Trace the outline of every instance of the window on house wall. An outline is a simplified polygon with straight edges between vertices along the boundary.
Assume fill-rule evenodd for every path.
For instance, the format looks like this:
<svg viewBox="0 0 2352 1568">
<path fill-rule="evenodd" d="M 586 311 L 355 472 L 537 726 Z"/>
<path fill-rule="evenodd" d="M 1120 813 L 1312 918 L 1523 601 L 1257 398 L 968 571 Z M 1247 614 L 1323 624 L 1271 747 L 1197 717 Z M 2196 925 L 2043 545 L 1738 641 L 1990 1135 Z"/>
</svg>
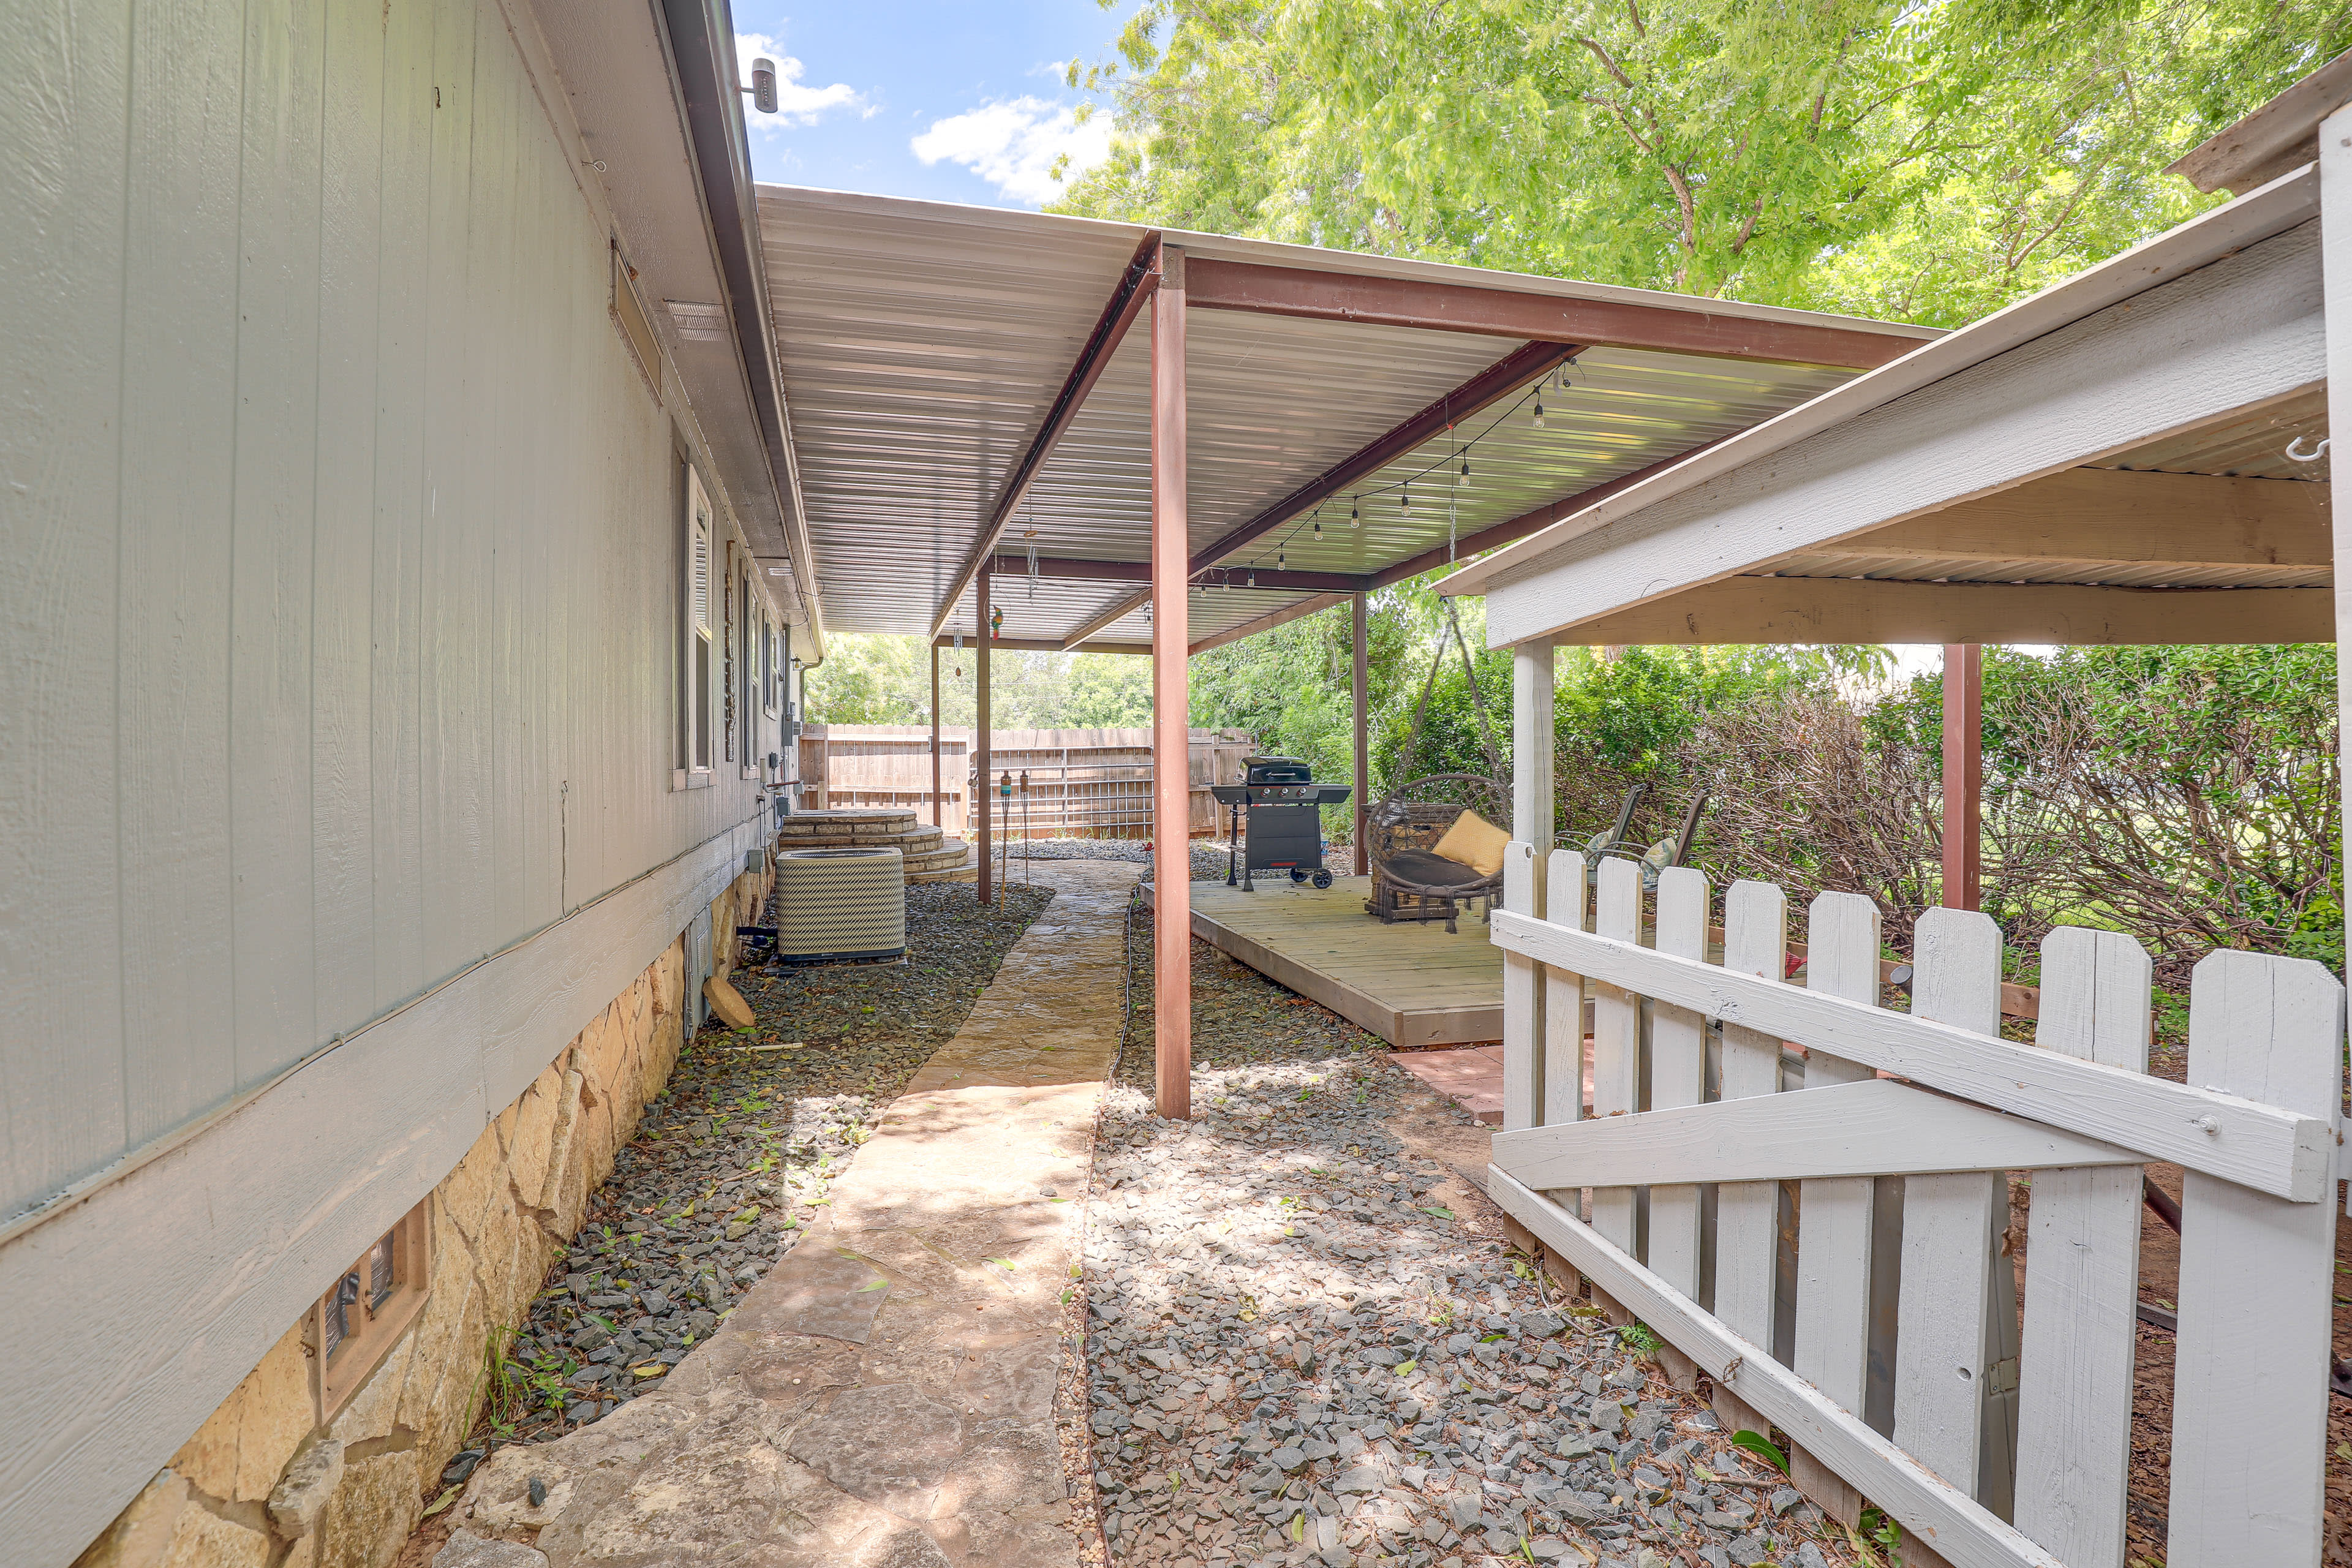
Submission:
<svg viewBox="0 0 2352 1568">
<path fill-rule="evenodd" d="M 711 721 L 714 651 L 713 616 L 713 552 L 714 524 L 711 506 L 698 477 L 689 466 L 688 472 L 688 511 L 685 546 L 686 634 L 682 670 L 681 724 L 684 767 L 691 773 L 708 776 L 711 766 Z"/>
<path fill-rule="evenodd" d="M 311 1366 L 314 1414 L 320 1424 L 331 1419 L 373 1371 L 423 1309 L 431 1279 L 428 1201 L 418 1205 L 381 1236 L 337 1279 L 314 1305 L 306 1329 L 305 1348 Z"/>
<path fill-rule="evenodd" d="M 758 681 L 758 632 L 755 619 L 752 580 L 748 562 L 738 581 L 740 695 L 741 746 L 740 755 L 746 772 L 755 770 L 758 762 L 757 739 L 757 718 L 761 710 Z"/>
<path fill-rule="evenodd" d="M 777 632 L 772 618 L 763 612 L 762 655 L 762 710 L 772 718 L 777 714 L 779 702 L 777 673 L 778 668 Z"/>
</svg>

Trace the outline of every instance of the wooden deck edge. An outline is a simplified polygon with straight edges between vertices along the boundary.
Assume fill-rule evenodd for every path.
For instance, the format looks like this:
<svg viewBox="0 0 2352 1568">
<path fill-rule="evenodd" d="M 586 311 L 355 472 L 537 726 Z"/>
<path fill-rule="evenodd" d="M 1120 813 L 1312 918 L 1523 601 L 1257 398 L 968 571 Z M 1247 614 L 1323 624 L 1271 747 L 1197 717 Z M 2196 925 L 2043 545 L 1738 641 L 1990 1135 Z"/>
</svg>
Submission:
<svg viewBox="0 0 2352 1568">
<path fill-rule="evenodd" d="M 1271 979 L 1358 1025 L 1402 1051 L 1434 1047 L 1500 1041 L 1504 1011 L 1499 995 L 1492 1005 L 1407 1009 L 1393 1008 L 1369 993 L 1316 969 L 1219 921 L 1196 907 L 1190 912 L 1192 934 Z M 1152 883 L 1144 883 L 1146 907 L 1155 907 Z"/>
<path fill-rule="evenodd" d="M 1395 1046 L 1399 1043 L 1401 1015 L 1358 989 L 1287 957 L 1196 910 L 1190 916 L 1192 934 L 1299 994 L 1304 995 Z"/>
<path fill-rule="evenodd" d="M 1498 1165 L 1488 1168 L 1487 1195 L 1507 1214 L 1684 1354 L 1876 1504 L 1955 1568 L 2063 1568 L 2055 1558 L 1967 1496 L 1948 1485 L 1760 1349 L 1734 1335 L 1723 1323 L 1561 1207 L 1525 1186 Z"/>
</svg>

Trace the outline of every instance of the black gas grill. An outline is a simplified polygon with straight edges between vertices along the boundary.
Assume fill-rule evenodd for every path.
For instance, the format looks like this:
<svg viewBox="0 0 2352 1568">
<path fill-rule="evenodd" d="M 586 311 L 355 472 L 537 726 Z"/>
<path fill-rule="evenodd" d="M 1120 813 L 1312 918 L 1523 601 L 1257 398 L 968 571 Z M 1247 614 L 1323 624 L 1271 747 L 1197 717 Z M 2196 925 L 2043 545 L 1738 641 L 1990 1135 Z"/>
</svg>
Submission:
<svg viewBox="0 0 2352 1568">
<path fill-rule="evenodd" d="M 1240 887 L 1252 890 L 1251 873 L 1256 870 L 1287 870 L 1293 882 L 1311 881 L 1317 889 L 1330 887 L 1332 878 L 1322 863 L 1321 805 L 1344 804 L 1352 794 L 1349 786 L 1315 783 L 1308 763 L 1294 758 L 1252 756 L 1244 758 L 1245 783 L 1211 786 L 1213 797 L 1228 805 L 1233 821 L 1231 839 L 1239 853 Z M 1229 849 L 1228 886 L 1235 885 L 1235 854 Z"/>
</svg>

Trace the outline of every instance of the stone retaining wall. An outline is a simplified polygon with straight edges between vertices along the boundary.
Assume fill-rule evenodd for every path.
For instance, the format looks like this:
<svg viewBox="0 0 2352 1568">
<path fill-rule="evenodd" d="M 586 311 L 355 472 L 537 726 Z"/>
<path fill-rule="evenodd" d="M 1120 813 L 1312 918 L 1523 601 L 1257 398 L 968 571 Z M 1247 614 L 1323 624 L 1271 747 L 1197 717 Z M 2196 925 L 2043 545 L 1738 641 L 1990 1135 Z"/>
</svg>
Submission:
<svg viewBox="0 0 2352 1568">
<path fill-rule="evenodd" d="M 492 1337 L 520 1323 L 551 1263 L 581 1226 L 586 1203 L 667 1078 L 681 1047 L 688 1009 L 686 943 L 682 935 L 573 1039 L 524 1093 L 499 1115 L 429 1198 L 432 1284 L 418 1318 L 325 1428 L 316 1426 L 305 1324 L 297 1322 L 79 1559 L 75 1568 L 386 1568 L 419 1520 L 425 1489 L 463 1444 L 484 1403 Z M 753 922 L 770 890 L 768 872 L 740 875 L 710 907 L 718 973 L 730 971 L 734 930 Z"/>
</svg>

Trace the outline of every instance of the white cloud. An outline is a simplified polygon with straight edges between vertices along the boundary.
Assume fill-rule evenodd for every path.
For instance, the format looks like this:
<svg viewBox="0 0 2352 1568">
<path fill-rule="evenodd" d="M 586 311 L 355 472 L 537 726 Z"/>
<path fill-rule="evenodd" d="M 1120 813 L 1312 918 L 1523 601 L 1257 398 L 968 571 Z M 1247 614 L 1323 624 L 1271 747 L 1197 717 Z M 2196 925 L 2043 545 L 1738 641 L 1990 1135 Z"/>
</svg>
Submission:
<svg viewBox="0 0 2352 1568">
<path fill-rule="evenodd" d="M 1065 182 L 1104 160 L 1110 151 L 1111 131 L 1107 117 L 1097 114 L 1081 124 L 1071 108 L 1024 95 L 1016 99 L 991 102 L 965 113 L 935 121 L 926 132 L 911 139 L 910 149 L 927 165 L 948 160 L 969 168 L 993 185 L 1001 195 L 1028 205 L 1039 205 L 1060 195 Z"/>
<path fill-rule="evenodd" d="M 802 82 L 805 68 L 802 61 L 789 55 L 775 38 L 757 33 L 736 35 L 740 86 L 751 86 L 753 58 L 765 57 L 776 63 L 778 110 L 773 116 L 760 113 L 747 96 L 744 107 L 747 125 L 772 133 L 787 126 L 811 125 L 830 110 L 853 110 L 869 118 L 877 109 L 845 82 L 813 88 Z"/>
</svg>

